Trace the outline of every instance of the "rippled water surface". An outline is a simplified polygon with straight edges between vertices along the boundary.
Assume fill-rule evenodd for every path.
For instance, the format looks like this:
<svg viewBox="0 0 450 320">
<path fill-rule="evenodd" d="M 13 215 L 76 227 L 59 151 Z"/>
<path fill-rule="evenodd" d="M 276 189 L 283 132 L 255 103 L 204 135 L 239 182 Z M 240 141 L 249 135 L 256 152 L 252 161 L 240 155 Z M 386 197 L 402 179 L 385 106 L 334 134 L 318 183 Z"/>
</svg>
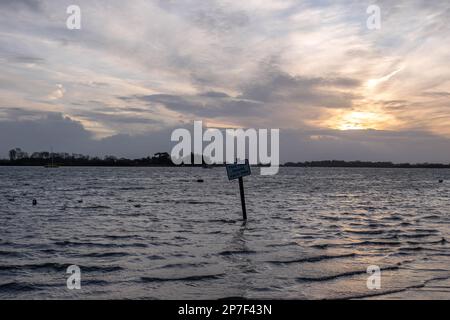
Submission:
<svg viewBox="0 0 450 320">
<path fill-rule="evenodd" d="M 282 168 L 277 176 L 263 177 L 256 174 L 245 179 L 249 222 L 242 226 L 238 184 L 227 180 L 224 168 L 207 169 L 195 168 L 66 168 L 52 169 L 38 168 L 0 167 L 0 299 L 54 299 L 136 298 L 149 299 L 209 299 L 234 297 L 288 299 L 377 298 L 385 299 L 408 298 L 450 299 L 450 170 L 423 169 L 340 169 Z M 67 290 L 68 265 L 79 265 L 82 273 L 82 290 Z M 382 270 L 380 290 L 368 290 L 366 269 L 371 265 L 378 265 Z M 32 199 L 37 199 L 37 206 L 32 206 Z M 205 183 L 196 182 L 200 177 Z"/>
</svg>

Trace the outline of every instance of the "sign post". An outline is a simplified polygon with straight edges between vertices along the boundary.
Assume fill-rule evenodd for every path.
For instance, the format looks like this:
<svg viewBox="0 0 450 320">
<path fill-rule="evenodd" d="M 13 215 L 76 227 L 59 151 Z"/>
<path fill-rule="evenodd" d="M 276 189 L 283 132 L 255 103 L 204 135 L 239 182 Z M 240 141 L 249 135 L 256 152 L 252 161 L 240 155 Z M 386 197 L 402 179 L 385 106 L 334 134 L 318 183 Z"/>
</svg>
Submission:
<svg viewBox="0 0 450 320">
<path fill-rule="evenodd" d="M 241 201 L 243 216 L 243 220 L 247 220 L 246 208 L 245 199 L 244 188 L 243 179 L 241 176 L 239 179 L 239 183 L 240 193 Z"/>
<path fill-rule="evenodd" d="M 228 178 L 229 180 L 233 180 L 238 179 L 239 181 L 239 185 L 241 201 L 243 216 L 243 220 L 246 221 L 247 219 L 245 199 L 244 186 L 243 181 L 243 177 L 251 175 L 251 171 L 250 166 L 248 160 L 246 160 L 244 164 L 227 164 L 226 166 Z"/>
</svg>

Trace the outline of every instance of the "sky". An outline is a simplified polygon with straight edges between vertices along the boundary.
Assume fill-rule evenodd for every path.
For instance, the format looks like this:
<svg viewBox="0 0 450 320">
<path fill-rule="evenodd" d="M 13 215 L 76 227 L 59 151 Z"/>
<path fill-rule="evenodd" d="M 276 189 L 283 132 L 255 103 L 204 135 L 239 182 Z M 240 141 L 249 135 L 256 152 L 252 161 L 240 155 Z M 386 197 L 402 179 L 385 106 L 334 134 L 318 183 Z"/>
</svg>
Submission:
<svg viewBox="0 0 450 320">
<path fill-rule="evenodd" d="M 408 162 L 450 162 L 450 2 L 434 0 L 380 0 L 376 1 L 278 0 L 133 0 L 127 1 L 105 0 L 90 1 L 80 0 L 0 0 L 0 157 L 7 157 L 8 151 L 15 146 L 30 151 L 54 150 L 60 152 L 142 157 L 171 149 L 170 134 L 175 128 L 192 127 L 194 120 L 202 120 L 206 127 L 231 128 L 280 128 L 280 157 L 282 161 L 324 160 L 328 159 Z M 66 25 L 68 5 L 77 4 L 81 10 L 81 30 L 69 30 Z M 381 29 L 367 28 L 367 8 L 375 3 L 381 10 Z"/>
</svg>

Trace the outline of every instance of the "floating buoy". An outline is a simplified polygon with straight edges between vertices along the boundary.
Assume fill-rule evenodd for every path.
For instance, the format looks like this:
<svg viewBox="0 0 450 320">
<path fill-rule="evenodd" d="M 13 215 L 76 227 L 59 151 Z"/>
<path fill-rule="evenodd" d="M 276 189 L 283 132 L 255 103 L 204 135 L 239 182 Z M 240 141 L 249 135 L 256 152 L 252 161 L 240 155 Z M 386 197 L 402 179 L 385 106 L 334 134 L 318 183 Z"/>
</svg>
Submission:
<svg viewBox="0 0 450 320">
<path fill-rule="evenodd" d="M 83 203 L 83 200 L 78 200 L 78 203 Z"/>
<path fill-rule="evenodd" d="M 139 204 L 134 205 L 135 208 L 141 208 L 141 205 Z"/>
<path fill-rule="evenodd" d="M 197 181 L 198 183 L 202 183 L 205 181 L 202 179 L 198 179 Z"/>
<path fill-rule="evenodd" d="M 35 199 L 34 198 L 32 202 L 33 206 L 36 206 L 37 204 L 37 200 Z"/>
</svg>

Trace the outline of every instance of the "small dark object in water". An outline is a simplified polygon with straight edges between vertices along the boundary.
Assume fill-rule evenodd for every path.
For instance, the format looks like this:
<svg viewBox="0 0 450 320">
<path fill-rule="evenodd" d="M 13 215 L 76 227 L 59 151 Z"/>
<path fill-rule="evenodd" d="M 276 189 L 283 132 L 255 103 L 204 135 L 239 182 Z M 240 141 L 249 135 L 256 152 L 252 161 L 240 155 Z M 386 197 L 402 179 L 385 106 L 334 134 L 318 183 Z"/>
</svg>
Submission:
<svg viewBox="0 0 450 320">
<path fill-rule="evenodd" d="M 141 208 L 141 205 L 139 204 L 134 205 L 135 208 Z"/>
<path fill-rule="evenodd" d="M 445 180 L 441 179 L 440 178 L 439 183 L 443 183 L 444 181 Z"/>
<path fill-rule="evenodd" d="M 33 206 L 36 206 L 37 204 L 37 200 L 35 199 L 34 198 L 32 202 Z"/>
<path fill-rule="evenodd" d="M 78 200 L 78 203 L 83 203 L 83 200 Z"/>
<path fill-rule="evenodd" d="M 197 181 L 198 183 L 202 183 L 205 181 L 202 179 L 198 179 Z"/>
<path fill-rule="evenodd" d="M 447 243 L 447 240 L 444 238 L 442 238 L 441 242 L 440 240 L 441 244 L 443 244 Z"/>
</svg>

